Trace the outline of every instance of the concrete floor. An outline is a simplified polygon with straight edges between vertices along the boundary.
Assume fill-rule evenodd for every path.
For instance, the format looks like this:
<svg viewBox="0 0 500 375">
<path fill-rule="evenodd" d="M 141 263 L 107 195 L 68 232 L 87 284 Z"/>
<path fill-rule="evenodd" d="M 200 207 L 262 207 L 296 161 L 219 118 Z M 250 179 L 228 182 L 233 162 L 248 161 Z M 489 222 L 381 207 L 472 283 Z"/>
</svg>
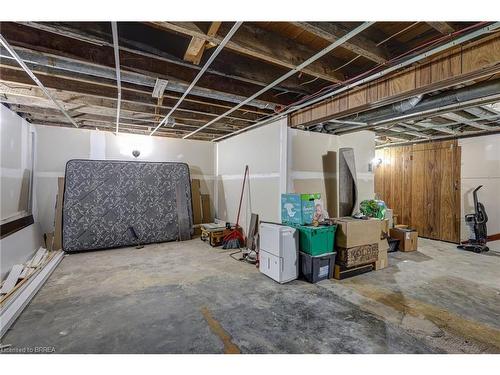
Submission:
<svg viewBox="0 0 500 375">
<path fill-rule="evenodd" d="M 371 353 L 500 353 L 500 252 L 478 255 L 457 250 L 453 244 L 420 239 L 418 252 L 389 254 L 389 268 L 340 281 L 326 280 L 314 285 L 298 280 L 281 286 L 260 273 L 254 266 L 233 260 L 227 251 L 212 248 L 197 239 L 187 242 L 149 245 L 142 249 L 128 248 L 68 255 L 3 339 L 2 344 L 11 344 L 13 348 L 48 347 L 59 353 Z"/>
</svg>

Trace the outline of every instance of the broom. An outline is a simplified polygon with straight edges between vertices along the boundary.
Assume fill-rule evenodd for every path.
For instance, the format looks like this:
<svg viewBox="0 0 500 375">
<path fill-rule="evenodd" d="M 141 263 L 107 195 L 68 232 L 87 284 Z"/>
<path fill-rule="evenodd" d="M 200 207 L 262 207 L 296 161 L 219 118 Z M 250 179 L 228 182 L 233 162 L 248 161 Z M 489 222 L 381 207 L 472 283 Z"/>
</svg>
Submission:
<svg viewBox="0 0 500 375">
<path fill-rule="evenodd" d="M 224 237 L 223 242 L 223 249 L 238 249 L 244 244 L 245 240 L 241 232 L 241 227 L 240 229 L 239 222 L 240 214 L 244 192 L 246 179 L 249 174 L 249 168 L 246 164 L 245 169 L 243 182 L 239 205 L 237 219 L 234 229 L 231 229 L 231 232 Z"/>
</svg>

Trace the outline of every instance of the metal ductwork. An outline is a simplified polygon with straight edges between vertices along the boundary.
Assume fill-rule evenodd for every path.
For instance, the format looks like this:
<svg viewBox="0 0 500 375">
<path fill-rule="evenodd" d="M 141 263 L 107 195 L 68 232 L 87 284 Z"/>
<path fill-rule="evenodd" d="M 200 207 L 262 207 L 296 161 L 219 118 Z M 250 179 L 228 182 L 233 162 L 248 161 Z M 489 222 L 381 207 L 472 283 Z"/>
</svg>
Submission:
<svg viewBox="0 0 500 375">
<path fill-rule="evenodd" d="M 322 130 L 328 132 L 334 131 L 336 134 L 340 134 L 369 129 L 379 125 L 385 125 L 399 122 L 413 118 L 424 117 L 429 114 L 444 111 L 448 112 L 459 109 L 461 102 L 465 106 L 472 106 L 474 101 L 481 101 L 481 99 L 487 99 L 492 101 L 500 99 L 500 79 L 488 81 L 465 87 L 455 90 L 432 96 L 418 96 L 396 103 L 388 105 L 356 115 L 338 119 L 340 121 L 353 121 L 366 123 L 366 125 L 354 126 L 342 126 L 341 128 L 332 124 L 323 124 Z M 454 108 L 446 110 L 450 106 Z"/>
</svg>

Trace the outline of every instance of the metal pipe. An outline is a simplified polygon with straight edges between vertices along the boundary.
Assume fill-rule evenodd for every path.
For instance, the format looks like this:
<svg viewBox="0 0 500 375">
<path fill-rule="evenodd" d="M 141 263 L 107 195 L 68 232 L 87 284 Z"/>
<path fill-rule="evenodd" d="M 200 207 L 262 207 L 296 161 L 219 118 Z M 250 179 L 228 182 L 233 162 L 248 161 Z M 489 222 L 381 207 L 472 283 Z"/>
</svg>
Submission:
<svg viewBox="0 0 500 375">
<path fill-rule="evenodd" d="M 494 100 L 500 97 L 500 79 L 492 81 L 488 81 L 459 89 L 451 92 L 445 92 L 441 94 L 423 99 L 411 109 L 405 112 L 400 112 L 394 105 L 390 105 L 382 107 L 355 117 L 357 120 L 367 122 L 367 125 L 357 126 L 342 130 L 334 130 L 334 134 L 341 134 L 359 130 L 369 129 L 381 125 L 385 125 L 400 122 L 407 119 L 428 115 L 432 113 L 443 112 L 474 105 L 475 103 Z M 327 132 L 329 125 L 325 125 Z"/>
<path fill-rule="evenodd" d="M 111 24 L 112 28 L 113 44 L 114 49 L 115 67 L 116 73 L 117 89 L 118 93 L 117 98 L 117 103 L 116 124 L 116 133 L 118 136 L 119 128 L 120 113 L 121 105 L 121 75 L 120 66 L 119 49 L 119 45 L 117 23 L 113 21 Z"/>
<path fill-rule="evenodd" d="M 217 56 L 222 50 L 239 28 L 243 22 L 236 22 L 228 33 L 224 38 L 217 48 L 212 54 L 187 89 L 178 101 L 172 108 L 169 112 L 158 125 L 151 133 L 150 136 L 154 134 L 163 124 L 167 122 L 170 116 L 182 102 L 189 93 L 214 60 Z M 175 124 L 171 127 L 175 126 Z"/>
<path fill-rule="evenodd" d="M 323 56 L 371 26 L 375 22 L 364 22 L 364 23 L 329 45 L 329 46 L 317 53 L 299 65 L 280 77 L 239 104 L 191 133 L 183 137 L 184 139 L 193 135 L 217 121 L 225 117 L 250 101 L 256 98 L 273 87 L 290 77 Z"/>
<path fill-rule="evenodd" d="M 212 141 L 219 141 L 226 138 L 257 127 L 264 125 L 277 120 L 293 112 L 321 101 L 346 91 L 354 87 L 370 82 L 395 71 L 413 64 L 421 60 L 429 57 L 460 44 L 464 43 L 480 36 L 496 30 L 500 28 L 500 22 L 496 22 L 492 24 L 474 31 L 447 43 L 425 52 L 417 55 L 396 65 L 342 87 L 329 93 L 327 93 L 319 97 L 290 108 L 283 112 L 267 119 L 262 120 L 257 123 L 224 136 L 215 139 Z"/>
<path fill-rule="evenodd" d="M 126 45 L 124 45 L 124 39 L 122 34 L 122 45 L 120 49 L 124 51 L 155 59 L 161 60 L 170 63 L 187 68 L 199 70 L 200 67 L 187 62 L 166 52 L 160 50 L 143 43 L 135 41 L 126 40 Z M 96 45 L 109 47 L 113 45 L 106 40 L 85 34 L 80 31 L 74 33 L 70 28 L 59 26 L 51 26 L 50 24 L 33 22 L 16 22 L 32 28 L 38 29 L 66 37 L 89 42 Z M 208 72 L 224 78 L 229 78 L 248 83 L 260 86 L 266 86 L 261 82 L 257 82 L 252 79 L 222 72 L 219 70 L 209 69 Z M 278 91 L 291 92 L 298 94 L 304 94 L 307 92 L 292 90 L 282 87 L 273 88 Z M 171 76 L 168 81 L 173 81 Z M 266 107 L 257 106 L 261 109 Z"/>
<path fill-rule="evenodd" d="M 3 36 L 4 35 L 0 34 L 0 42 L 14 58 L 30 77 L 40 88 L 44 93 L 57 107 L 64 115 L 75 127 L 79 127 L 75 121 L 59 103 L 55 99 L 36 76 L 34 74 L 17 54 L 12 47 Z"/>
<path fill-rule="evenodd" d="M 32 69 L 36 70 L 36 66 L 47 67 L 61 71 L 82 74 L 100 78 L 115 79 L 115 71 L 113 68 L 83 61 L 77 60 L 43 52 L 33 51 L 19 47 L 15 47 L 16 52 Z M 224 101 L 237 104 L 246 98 L 239 95 L 214 91 L 210 89 L 202 87 L 196 87 L 191 90 L 192 94 L 201 97 Z M 137 85 L 154 88 L 157 78 L 142 73 L 121 70 L 121 81 Z M 161 75 L 161 77 L 168 80 L 167 90 L 172 92 L 181 93 L 186 91 L 188 84 L 180 81 L 172 76 Z M 267 101 L 255 100 L 247 105 L 262 109 L 275 109 L 275 104 Z M 12 57 L 4 48 L 0 48 L 0 59 L 10 60 Z M 120 46 L 120 50 L 124 50 L 123 46 Z"/>
</svg>

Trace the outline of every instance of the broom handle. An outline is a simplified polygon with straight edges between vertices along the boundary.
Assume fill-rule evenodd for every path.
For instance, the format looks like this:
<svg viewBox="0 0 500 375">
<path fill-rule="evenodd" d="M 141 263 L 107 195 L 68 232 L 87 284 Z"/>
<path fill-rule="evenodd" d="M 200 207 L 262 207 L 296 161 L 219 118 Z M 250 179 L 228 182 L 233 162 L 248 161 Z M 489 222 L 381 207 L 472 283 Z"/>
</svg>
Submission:
<svg viewBox="0 0 500 375">
<path fill-rule="evenodd" d="M 246 179 L 247 174 L 249 173 L 249 168 L 247 164 L 245 167 L 244 177 L 240 199 L 238 211 L 236 226 L 236 229 L 239 225 L 239 220 L 241 208 L 245 185 Z"/>
</svg>

